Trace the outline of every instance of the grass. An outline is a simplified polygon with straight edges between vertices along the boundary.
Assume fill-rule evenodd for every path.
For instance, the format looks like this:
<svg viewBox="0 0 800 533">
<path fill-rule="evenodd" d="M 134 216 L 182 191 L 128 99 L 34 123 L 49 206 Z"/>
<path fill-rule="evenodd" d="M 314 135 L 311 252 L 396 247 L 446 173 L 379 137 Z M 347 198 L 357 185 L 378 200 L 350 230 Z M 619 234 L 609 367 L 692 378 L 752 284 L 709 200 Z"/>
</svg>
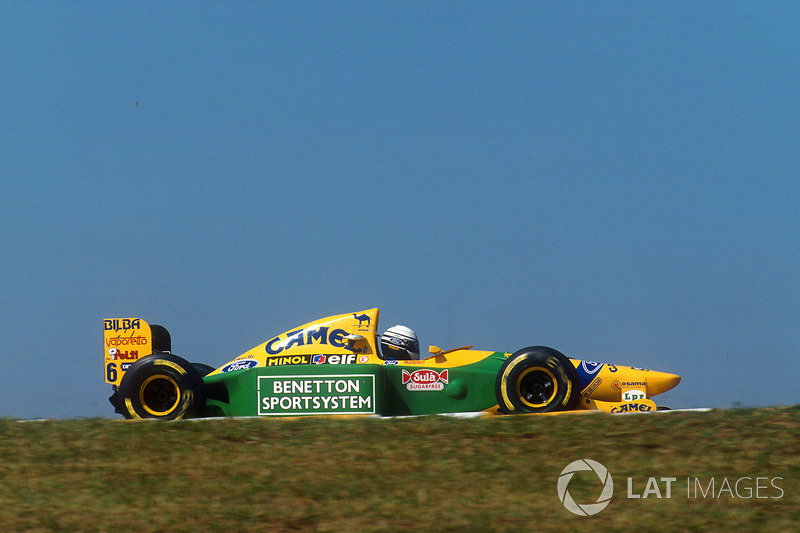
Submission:
<svg viewBox="0 0 800 533">
<path fill-rule="evenodd" d="M 790 531 L 800 522 L 800 407 L 618 416 L 595 414 L 458 419 L 449 417 L 238 419 L 168 422 L 139 422 L 98 419 L 32 422 L 0 420 L 0 531 L 402 531 L 497 531 L 589 529 Z M 569 462 L 588 457 L 606 466 L 614 481 L 614 496 L 608 508 L 593 517 L 574 516 L 560 503 L 556 488 L 560 473 Z M 578 472 L 568 489 L 578 503 L 594 503 L 601 492 L 600 482 L 592 472 Z M 651 476 L 656 478 L 647 498 L 627 498 L 629 477 L 633 495 L 643 495 Z M 663 477 L 675 477 L 669 499 Z M 717 495 L 727 479 L 730 489 Z"/>
</svg>

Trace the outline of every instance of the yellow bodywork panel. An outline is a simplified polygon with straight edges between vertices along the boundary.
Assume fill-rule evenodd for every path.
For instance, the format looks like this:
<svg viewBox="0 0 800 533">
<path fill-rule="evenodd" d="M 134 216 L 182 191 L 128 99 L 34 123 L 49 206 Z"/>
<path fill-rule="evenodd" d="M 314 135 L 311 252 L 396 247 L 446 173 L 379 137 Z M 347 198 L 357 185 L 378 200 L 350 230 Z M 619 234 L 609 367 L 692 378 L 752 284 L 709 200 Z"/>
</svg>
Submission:
<svg viewBox="0 0 800 533">
<path fill-rule="evenodd" d="M 302 364 L 311 364 L 314 355 L 323 354 L 330 356 L 343 358 L 341 363 L 365 363 L 379 360 L 376 342 L 376 334 L 379 312 L 377 308 L 364 311 L 332 316 L 306 324 L 277 336 L 249 350 L 215 371 L 211 375 L 217 374 L 233 365 L 246 365 L 245 368 L 278 366 Z"/>
<path fill-rule="evenodd" d="M 657 407 L 653 400 L 647 399 L 640 399 L 628 402 L 607 402 L 583 398 L 576 409 L 591 410 L 598 410 L 604 412 L 616 414 L 628 413 L 651 412 L 657 411 Z"/>
<path fill-rule="evenodd" d="M 241 368 L 247 368 L 310 364 L 315 362 L 314 357 L 325 356 L 330 363 L 332 358 L 339 358 L 336 362 L 344 364 L 383 364 L 377 345 L 377 328 L 380 310 L 374 308 L 359 312 L 332 316 L 309 323 L 281 334 L 251 349 L 209 374 L 213 375 Z M 466 347 L 445 351 L 436 350 L 436 354 L 430 356 L 426 359 L 402 361 L 403 366 L 412 366 L 419 365 L 428 368 L 462 366 L 483 360 L 493 352 L 472 350 Z"/>
<path fill-rule="evenodd" d="M 598 364 L 598 369 L 591 374 L 593 378 L 590 383 L 586 384 L 581 392 L 582 399 L 598 400 L 604 402 L 628 402 L 650 398 L 673 388 L 680 382 L 680 376 L 674 374 L 627 366 L 610 364 Z M 581 370 L 581 365 L 585 365 L 585 361 L 574 359 L 570 359 L 577 370 Z"/>
</svg>

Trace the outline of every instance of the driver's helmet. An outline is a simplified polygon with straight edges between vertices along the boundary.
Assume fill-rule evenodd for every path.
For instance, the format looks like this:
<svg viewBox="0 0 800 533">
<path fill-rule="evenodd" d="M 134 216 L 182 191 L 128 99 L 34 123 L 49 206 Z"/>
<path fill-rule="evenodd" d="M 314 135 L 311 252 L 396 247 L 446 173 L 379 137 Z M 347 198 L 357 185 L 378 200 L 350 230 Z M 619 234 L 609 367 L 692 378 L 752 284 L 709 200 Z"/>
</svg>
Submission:
<svg viewBox="0 0 800 533">
<path fill-rule="evenodd" d="M 404 360 L 416 360 L 420 359 L 420 353 L 419 342 L 416 333 L 408 327 L 401 325 L 396 325 L 386 330 L 381 337 L 381 350 L 383 357 L 387 359 Z"/>
</svg>

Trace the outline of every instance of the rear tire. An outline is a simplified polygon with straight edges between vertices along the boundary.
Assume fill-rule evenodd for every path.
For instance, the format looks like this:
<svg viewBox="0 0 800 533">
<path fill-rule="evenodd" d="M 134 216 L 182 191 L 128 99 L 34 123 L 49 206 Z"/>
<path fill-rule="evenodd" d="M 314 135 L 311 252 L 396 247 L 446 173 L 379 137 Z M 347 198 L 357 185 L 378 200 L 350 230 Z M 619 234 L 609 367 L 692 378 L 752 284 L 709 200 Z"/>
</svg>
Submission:
<svg viewBox="0 0 800 533">
<path fill-rule="evenodd" d="M 522 349 L 509 356 L 498 372 L 496 380 L 496 394 L 500 410 L 505 413 L 540 413 L 574 409 L 580 393 L 578 373 L 575 368 L 566 356 L 551 348 L 535 346 Z"/>
<path fill-rule="evenodd" d="M 170 420 L 199 416 L 204 410 L 206 398 L 205 387 L 202 377 L 194 365 L 182 358 L 168 353 L 154 353 L 139 360 L 128 369 L 119 386 L 119 409 L 126 418 L 132 419 L 155 418 Z"/>
<path fill-rule="evenodd" d="M 201 363 L 192 363 L 192 365 L 201 377 L 204 377 L 215 370 L 215 368 L 209 365 Z"/>
</svg>

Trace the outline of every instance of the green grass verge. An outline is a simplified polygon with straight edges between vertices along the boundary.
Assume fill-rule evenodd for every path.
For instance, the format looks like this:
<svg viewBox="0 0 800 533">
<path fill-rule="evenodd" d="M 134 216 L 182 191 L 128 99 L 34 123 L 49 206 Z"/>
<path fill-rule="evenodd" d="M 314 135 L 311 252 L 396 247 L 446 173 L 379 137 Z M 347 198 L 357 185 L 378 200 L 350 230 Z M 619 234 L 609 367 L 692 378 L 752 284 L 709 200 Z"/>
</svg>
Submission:
<svg viewBox="0 0 800 533">
<path fill-rule="evenodd" d="M 456 419 L 450 417 L 239 419 L 170 422 L 135 422 L 99 419 L 33 422 L 0 420 L 0 530 L 133 531 L 523 531 L 589 530 L 704 531 L 792 531 L 800 521 L 800 407 L 616 416 L 597 414 Z M 615 491 L 610 505 L 596 516 L 582 517 L 568 512 L 558 499 L 557 482 L 563 467 L 582 457 L 601 462 L 613 477 Z M 592 472 L 579 472 L 568 486 L 576 503 L 594 503 L 602 485 Z M 669 499 L 663 477 L 675 477 Z"/>
</svg>

